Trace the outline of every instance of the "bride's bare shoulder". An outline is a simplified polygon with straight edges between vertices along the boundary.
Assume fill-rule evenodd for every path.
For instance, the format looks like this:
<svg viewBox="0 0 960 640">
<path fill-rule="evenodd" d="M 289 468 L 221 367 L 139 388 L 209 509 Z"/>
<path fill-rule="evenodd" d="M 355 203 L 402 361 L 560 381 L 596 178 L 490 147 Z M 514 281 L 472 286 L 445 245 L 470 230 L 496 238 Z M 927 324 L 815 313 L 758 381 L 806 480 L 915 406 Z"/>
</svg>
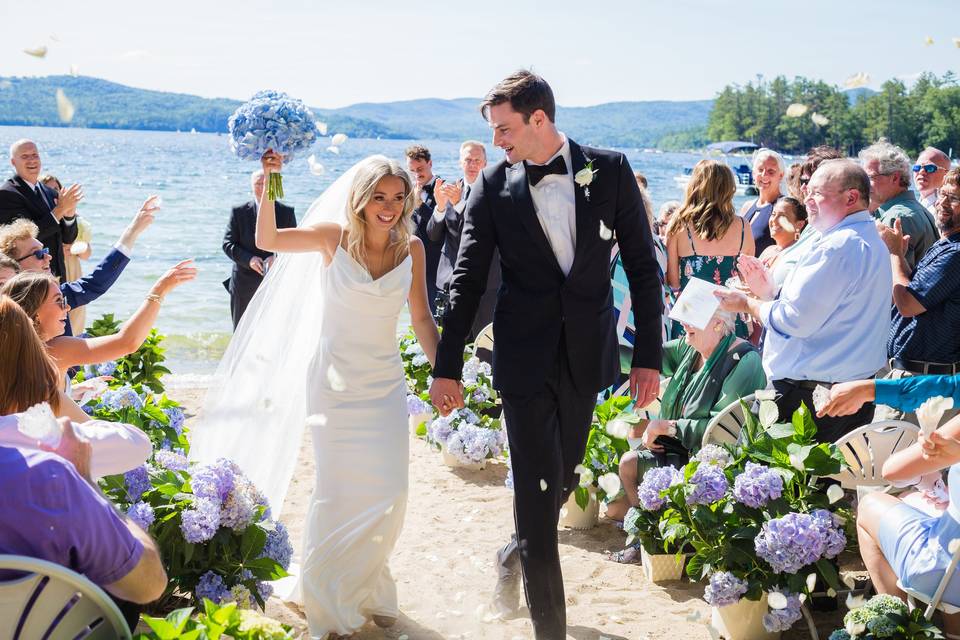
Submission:
<svg viewBox="0 0 960 640">
<path fill-rule="evenodd" d="M 325 251 L 330 252 L 334 251 L 341 238 L 344 233 L 343 228 L 338 223 L 332 222 L 319 222 L 311 226 L 315 234 L 315 236 Z"/>
</svg>

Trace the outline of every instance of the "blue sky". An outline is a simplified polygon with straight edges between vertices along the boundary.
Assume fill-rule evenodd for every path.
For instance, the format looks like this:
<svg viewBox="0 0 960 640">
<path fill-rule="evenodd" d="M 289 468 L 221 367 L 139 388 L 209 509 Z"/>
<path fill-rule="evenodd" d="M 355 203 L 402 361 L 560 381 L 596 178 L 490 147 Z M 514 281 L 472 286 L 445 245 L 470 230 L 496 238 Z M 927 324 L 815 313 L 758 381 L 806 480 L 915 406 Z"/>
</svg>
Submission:
<svg viewBox="0 0 960 640">
<path fill-rule="evenodd" d="M 803 75 L 839 84 L 858 71 L 870 74 L 874 89 L 890 77 L 912 78 L 924 70 L 939 73 L 960 68 L 960 51 L 951 40 L 960 36 L 960 7 L 955 0 L 828 0 L 786 1 L 634 0 L 489 0 L 482 2 L 349 0 L 325 1 L 173 0 L 158 1 L 48 0 L 32 10 L 11 12 L 8 5 L 0 22 L 0 76 L 65 74 L 75 64 L 81 73 L 143 88 L 243 99 L 264 87 L 280 88 L 319 107 L 431 97 L 481 96 L 492 84 L 517 67 L 532 67 L 549 80 L 561 105 L 576 106 L 623 100 L 708 99 L 726 84 L 764 77 Z M 21 50 L 43 44 L 50 50 L 45 59 L 31 58 Z"/>
</svg>

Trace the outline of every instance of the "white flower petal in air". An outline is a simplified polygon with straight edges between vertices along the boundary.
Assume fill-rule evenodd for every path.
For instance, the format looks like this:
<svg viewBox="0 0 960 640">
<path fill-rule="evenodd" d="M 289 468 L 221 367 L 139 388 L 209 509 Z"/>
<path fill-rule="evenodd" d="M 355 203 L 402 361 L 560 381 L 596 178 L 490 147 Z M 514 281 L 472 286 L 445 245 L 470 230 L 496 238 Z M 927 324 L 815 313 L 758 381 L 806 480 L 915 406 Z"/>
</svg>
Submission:
<svg viewBox="0 0 960 640">
<path fill-rule="evenodd" d="M 340 374 L 332 364 L 327 367 L 327 380 L 332 390 L 336 392 L 341 392 L 346 389 L 346 385 L 341 374 Z"/>
<path fill-rule="evenodd" d="M 79 74 L 79 69 L 77 65 L 75 64 L 71 64 L 70 67 L 70 75 L 76 78 Z"/>
<path fill-rule="evenodd" d="M 808 591 L 813 592 L 815 588 L 817 579 L 816 573 L 810 573 L 806 578 L 806 586 Z"/>
<path fill-rule="evenodd" d="M 606 241 L 612 239 L 613 234 L 612 230 L 608 228 L 602 220 L 600 220 L 600 225 L 599 234 L 601 239 Z"/>
<path fill-rule="evenodd" d="M 762 389 L 760 390 L 756 390 L 754 395 L 757 400 L 768 400 L 772 401 L 775 400 L 776 394 L 775 389 Z"/>
<path fill-rule="evenodd" d="M 385 536 L 381 535 L 376 535 L 372 537 L 372 542 L 376 543 L 374 544 L 379 544 L 383 542 Z"/>
<path fill-rule="evenodd" d="M 316 123 L 317 129 L 320 134 L 324 136 L 327 135 L 327 128 L 328 130 L 327 124 L 323 122 L 317 121 Z"/>
<path fill-rule="evenodd" d="M 61 39 L 55 34 L 50 34 L 49 37 L 51 41 L 56 42 L 61 42 Z"/>
<path fill-rule="evenodd" d="M 629 423 L 624 420 L 618 419 L 610 420 L 606 425 L 606 430 L 609 435 L 619 439 L 627 439 L 631 427 Z"/>
<path fill-rule="evenodd" d="M 341 133 L 336 133 L 332 138 L 330 143 L 334 146 L 340 146 L 344 144 L 348 138 L 347 134 Z"/>
<path fill-rule="evenodd" d="M 870 81 L 870 76 L 864 72 L 860 72 L 847 78 L 844 82 L 845 89 L 853 89 L 863 87 L 869 85 Z"/>
<path fill-rule="evenodd" d="M 853 593 L 849 593 L 846 600 L 846 605 L 849 610 L 852 610 L 860 608 L 864 606 L 866 600 L 864 596 L 860 595 L 854 597 Z"/>
<path fill-rule="evenodd" d="M 44 402 L 31 407 L 17 416 L 18 428 L 20 433 L 34 441 L 39 442 L 52 448 L 56 448 L 60 442 L 62 433 L 58 422 L 49 405 Z"/>
<path fill-rule="evenodd" d="M 770 608 L 776 610 L 781 610 L 786 608 L 788 604 L 786 596 L 782 593 L 775 591 L 771 591 L 767 597 L 767 601 Z"/>
<path fill-rule="evenodd" d="M 385 512 L 385 515 L 389 515 L 394 511 L 395 505 L 391 505 Z"/>
<path fill-rule="evenodd" d="M 806 105 L 799 103 L 794 103 L 789 105 L 786 111 L 786 115 L 792 118 L 801 117 L 807 113 L 808 109 Z"/>
<path fill-rule="evenodd" d="M 325 170 L 324 166 L 320 163 L 316 161 L 315 155 L 310 155 L 307 160 L 308 164 L 311 174 L 319 176 L 324 174 Z"/>
<path fill-rule="evenodd" d="M 948 551 L 952 554 L 956 553 L 959 548 L 960 550 L 960 539 L 956 538 L 952 539 L 948 545 Z"/>
<path fill-rule="evenodd" d="M 326 415 L 322 414 L 315 414 L 307 417 L 306 422 L 307 425 L 313 427 L 323 427 L 327 425 L 328 419 Z"/>
<path fill-rule="evenodd" d="M 547 482 L 543 479 L 541 479 L 540 482 L 540 487 L 542 492 L 544 492 L 547 490 L 548 486 Z"/>
<path fill-rule="evenodd" d="M 34 57 L 39 58 L 43 58 L 47 55 L 48 49 L 45 45 L 40 45 L 33 48 L 22 50 L 27 54 Z"/>
<path fill-rule="evenodd" d="M 783 230 L 789 233 L 793 233 L 796 231 L 795 227 L 791 221 L 785 216 L 780 216 L 777 223 Z"/>
<path fill-rule="evenodd" d="M 815 112 L 811 115 L 811 119 L 814 124 L 821 127 L 829 124 L 829 119 L 822 115 Z"/>
<path fill-rule="evenodd" d="M 772 401 L 768 400 L 764 400 L 760 402 L 759 413 L 759 421 L 763 427 L 768 428 L 774 424 L 775 424 L 779 417 L 779 413 L 777 405 Z"/>
<path fill-rule="evenodd" d="M 327 151 L 334 154 L 339 154 L 340 152 L 338 147 L 336 146 L 328 146 L 326 150 Z"/>
<path fill-rule="evenodd" d="M 828 487 L 826 494 L 831 505 L 842 499 L 844 495 L 844 492 L 841 486 L 835 484 Z"/>
<path fill-rule="evenodd" d="M 75 113 L 75 107 L 62 90 L 58 88 L 56 91 L 56 97 L 58 113 L 61 122 L 68 123 L 72 121 Z"/>
<path fill-rule="evenodd" d="M 927 36 L 924 41 L 925 46 L 931 46 L 933 45 L 935 41 L 934 40 L 931 36 Z"/>
<path fill-rule="evenodd" d="M 614 473 L 607 473 L 600 476 L 597 482 L 601 489 L 609 496 L 613 496 L 619 492 L 622 486 L 618 475 Z"/>
</svg>

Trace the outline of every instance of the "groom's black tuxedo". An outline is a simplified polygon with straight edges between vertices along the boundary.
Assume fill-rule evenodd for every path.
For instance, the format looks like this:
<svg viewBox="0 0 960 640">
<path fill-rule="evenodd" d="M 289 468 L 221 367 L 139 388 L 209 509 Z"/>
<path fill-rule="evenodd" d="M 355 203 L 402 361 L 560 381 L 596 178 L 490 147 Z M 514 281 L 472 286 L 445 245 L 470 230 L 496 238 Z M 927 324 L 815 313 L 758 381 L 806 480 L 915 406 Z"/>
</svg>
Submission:
<svg viewBox="0 0 960 640">
<path fill-rule="evenodd" d="M 593 180 L 586 188 L 574 183 L 576 233 L 572 266 L 565 276 L 538 218 L 523 162 L 509 167 L 505 161 L 482 172 L 468 198 L 462 236 L 433 377 L 460 379 L 462 371 L 464 344 L 484 290 L 492 256 L 498 250 L 502 277 L 494 317 L 493 382 L 501 393 L 514 477 L 515 519 L 524 584 L 537 640 L 565 639 L 565 601 L 557 545 L 557 525 L 560 508 L 577 484 L 574 468 L 582 461 L 598 391 L 615 383 L 619 372 L 618 344 L 612 298 L 610 262 L 614 242 L 618 243 L 630 286 L 636 330 L 632 366 L 659 370 L 661 363 L 661 290 L 650 228 L 630 165 L 621 153 L 582 147 L 571 141 L 568 180 L 592 162 Z"/>
</svg>

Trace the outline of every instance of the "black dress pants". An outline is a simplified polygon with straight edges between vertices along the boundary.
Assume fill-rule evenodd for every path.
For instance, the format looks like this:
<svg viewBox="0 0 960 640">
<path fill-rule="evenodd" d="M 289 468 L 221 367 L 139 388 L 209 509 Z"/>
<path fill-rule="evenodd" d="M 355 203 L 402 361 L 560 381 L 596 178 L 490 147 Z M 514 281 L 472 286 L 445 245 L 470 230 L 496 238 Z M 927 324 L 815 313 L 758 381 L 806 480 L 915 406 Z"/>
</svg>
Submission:
<svg viewBox="0 0 960 640">
<path fill-rule="evenodd" d="M 582 462 L 597 396 L 595 392 L 584 393 L 574 387 L 566 351 L 561 345 L 557 360 L 541 390 L 530 394 L 501 393 L 509 443 L 514 482 L 514 513 L 525 593 L 537 640 L 563 640 L 566 636 L 565 598 L 559 557 L 557 528 L 560 510 L 579 482 L 574 468 Z"/>
<path fill-rule="evenodd" d="M 817 427 L 817 434 L 816 441 L 821 442 L 834 442 L 842 436 L 858 427 L 871 423 L 876 405 L 872 402 L 865 403 L 861 409 L 854 414 L 847 416 L 817 418 L 812 397 L 814 384 L 804 380 L 800 385 L 795 381 L 781 379 L 772 381 L 777 395 L 775 401 L 779 411 L 779 420 L 783 422 L 789 422 L 794 412 L 802 401 L 813 415 L 814 421 Z M 824 384 L 828 389 L 830 384 Z"/>
</svg>

